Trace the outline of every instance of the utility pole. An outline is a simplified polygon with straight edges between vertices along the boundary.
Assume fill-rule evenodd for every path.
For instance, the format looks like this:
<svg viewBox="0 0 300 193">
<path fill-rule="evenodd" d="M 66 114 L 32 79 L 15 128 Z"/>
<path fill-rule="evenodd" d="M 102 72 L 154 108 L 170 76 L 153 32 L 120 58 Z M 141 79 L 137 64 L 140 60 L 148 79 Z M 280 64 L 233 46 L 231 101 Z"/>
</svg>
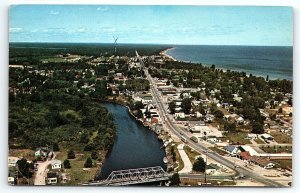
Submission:
<svg viewBox="0 0 300 193">
<path fill-rule="evenodd" d="M 207 161 L 208 153 L 214 153 L 211 151 L 205 151 L 206 158 L 205 159 L 205 170 L 204 175 L 205 185 L 207 185 L 207 176 L 206 172 L 207 166 Z"/>
<path fill-rule="evenodd" d="M 207 154 L 208 152 L 206 150 L 206 155 L 205 168 L 204 176 L 205 178 L 205 186 L 207 183 L 206 171 L 207 161 Z"/>
</svg>

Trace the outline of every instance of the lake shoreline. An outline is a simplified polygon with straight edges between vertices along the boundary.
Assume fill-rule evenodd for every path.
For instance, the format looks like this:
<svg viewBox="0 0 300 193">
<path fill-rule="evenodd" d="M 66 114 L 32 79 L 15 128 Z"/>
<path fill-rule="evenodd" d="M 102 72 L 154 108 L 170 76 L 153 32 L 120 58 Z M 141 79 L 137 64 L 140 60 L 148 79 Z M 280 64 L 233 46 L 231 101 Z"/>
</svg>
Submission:
<svg viewBox="0 0 300 193">
<path fill-rule="evenodd" d="M 218 67 L 222 64 L 211 64 L 199 62 L 195 62 L 186 60 L 182 60 L 176 59 L 176 57 L 169 54 L 167 53 L 171 50 L 176 48 L 176 46 L 174 47 L 168 48 L 160 52 L 160 55 L 166 57 L 171 60 L 177 62 L 181 62 L 195 64 L 199 65 L 199 64 L 204 66 L 206 67 L 210 67 L 213 65 L 215 65 L 215 69 L 221 70 L 224 72 L 231 71 L 243 73 L 246 73 L 246 76 L 249 77 L 251 73 L 253 75 L 253 76 L 265 78 L 266 78 L 268 75 L 270 80 L 284 80 L 284 79 L 289 81 L 293 81 L 293 77 L 285 78 L 277 78 L 273 77 L 269 74 L 262 74 L 252 73 L 245 71 L 245 69 L 233 69 L 221 67 Z"/>
</svg>

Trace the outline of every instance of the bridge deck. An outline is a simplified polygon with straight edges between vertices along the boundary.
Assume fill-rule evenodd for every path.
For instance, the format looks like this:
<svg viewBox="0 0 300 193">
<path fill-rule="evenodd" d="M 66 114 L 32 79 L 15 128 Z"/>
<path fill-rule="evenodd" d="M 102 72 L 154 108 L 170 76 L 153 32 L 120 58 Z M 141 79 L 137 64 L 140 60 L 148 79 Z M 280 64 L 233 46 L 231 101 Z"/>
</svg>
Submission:
<svg viewBox="0 0 300 193">
<path fill-rule="evenodd" d="M 82 185 L 103 186 L 119 186 L 137 184 L 153 182 L 158 181 L 168 180 L 170 176 L 168 173 L 163 170 L 159 165 L 155 167 L 142 168 L 123 170 L 113 171 L 107 178 L 106 180 L 96 181 L 91 182 L 83 184 Z"/>
</svg>

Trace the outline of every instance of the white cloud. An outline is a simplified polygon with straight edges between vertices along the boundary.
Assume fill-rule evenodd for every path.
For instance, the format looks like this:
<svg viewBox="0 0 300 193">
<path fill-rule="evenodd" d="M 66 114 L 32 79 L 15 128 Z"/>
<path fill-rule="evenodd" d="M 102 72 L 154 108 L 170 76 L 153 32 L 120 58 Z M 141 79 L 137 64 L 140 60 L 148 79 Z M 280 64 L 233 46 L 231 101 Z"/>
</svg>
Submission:
<svg viewBox="0 0 300 193">
<path fill-rule="evenodd" d="M 11 27 L 13 28 L 9 28 L 9 32 L 14 33 L 20 32 L 24 29 L 17 27 Z"/>
<path fill-rule="evenodd" d="M 59 11 L 57 11 L 51 10 L 50 13 L 52 15 L 58 15 L 59 13 Z"/>
<path fill-rule="evenodd" d="M 104 6 L 100 6 L 102 7 L 98 7 L 97 10 L 98 11 L 104 12 L 109 10 L 109 8 Z"/>
<path fill-rule="evenodd" d="M 118 30 L 116 28 L 112 27 L 101 27 L 97 30 L 101 33 L 108 33 L 115 32 Z"/>
</svg>

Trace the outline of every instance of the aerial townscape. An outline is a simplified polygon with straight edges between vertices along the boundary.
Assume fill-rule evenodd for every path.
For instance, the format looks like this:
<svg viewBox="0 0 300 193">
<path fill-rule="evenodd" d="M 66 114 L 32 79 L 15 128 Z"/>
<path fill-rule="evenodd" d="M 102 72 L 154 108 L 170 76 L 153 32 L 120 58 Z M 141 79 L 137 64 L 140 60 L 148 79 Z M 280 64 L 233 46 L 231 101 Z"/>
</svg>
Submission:
<svg viewBox="0 0 300 193">
<path fill-rule="evenodd" d="M 241 70 L 233 70 L 214 64 L 182 60 L 170 54 L 181 46 L 166 44 L 132 44 L 118 43 L 122 39 L 116 36 L 111 36 L 111 43 L 65 43 L 9 42 L 9 111 L 8 126 L 9 130 L 8 169 L 8 181 L 9 185 L 110 186 L 125 186 L 141 184 L 153 186 L 229 186 L 288 187 L 292 185 L 293 81 L 289 78 L 274 78 L 271 74 L 257 75 Z M 247 49 L 262 49 L 256 47 L 252 48 Z"/>
</svg>

